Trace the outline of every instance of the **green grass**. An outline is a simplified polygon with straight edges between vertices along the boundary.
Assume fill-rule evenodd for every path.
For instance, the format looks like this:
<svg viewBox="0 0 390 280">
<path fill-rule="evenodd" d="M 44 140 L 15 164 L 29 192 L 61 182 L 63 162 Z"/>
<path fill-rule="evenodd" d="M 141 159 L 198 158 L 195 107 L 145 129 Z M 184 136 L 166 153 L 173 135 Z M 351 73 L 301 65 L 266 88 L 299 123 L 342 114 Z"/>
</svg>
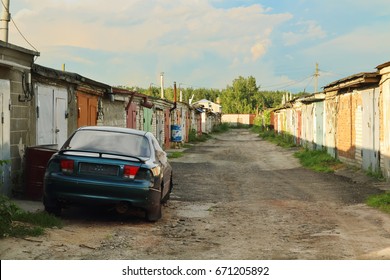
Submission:
<svg viewBox="0 0 390 280">
<path fill-rule="evenodd" d="M 226 132 L 231 128 L 229 124 L 227 123 L 222 123 L 218 125 L 213 128 L 212 133 L 221 133 Z"/>
<path fill-rule="evenodd" d="M 252 128 L 252 131 L 258 132 L 260 137 L 279 146 L 286 148 L 296 147 L 293 136 L 292 136 L 288 134 L 278 134 L 276 133 L 272 130 L 266 131 L 268 130 L 262 130 L 258 128 L 254 127 L 256 128 Z"/>
<path fill-rule="evenodd" d="M 331 173 L 341 165 L 340 161 L 334 158 L 325 151 L 323 150 L 315 150 L 303 149 L 293 154 L 298 158 L 303 166 L 315 171 L 320 172 Z"/>
<path fill-rule="evenodd" d="M 372 171 L 371 167 L 370 169 L 366 171 L 366 175 L 372 178 L 376 179 L 380 181 L 383 181 L 385 179 L 381 171 Z"/>
<path fill-rule="evenodd" d="M 222 123 L 220 124 L 215 126 L 210 134 L 206 133 L 202 133 L 201 135 L 197 135 L 197 131 L 195 129 L 191 129 L 189 132 L 189 143 L 195 143 L 204 142 L 212 138 L 212 134 L 215 134 L 222 133 L 226 132 L 231 128 L 228 123 Z"/>
<path fill-rule="evenodd" d="M 246 124 L 237 123 L 237 125 L 234 125 L 229 128 L 236 129 L 248 129 L 252 127 L 252 125 Z"/>
<path fill-rule="evenodd" d="M 298 158 L 302 166 L 318 172 L 332 173 L 343 165 L 340 161 L 334 158 L 330 155 L 324 150 L 311 150 L 302 148 L 300 151 L 294 153 L 294 156 Z M 292 138 L 275 134 L 273 130 L 265 130 L 258 126 L 255 126 L 250 129 L 255 133 L 258 133 L 260 137 L 266 140 L 274 143 L 280 146 L 287 147 L 294 146 L 290 142 Z M 386 192 L 386 193 L 374 195 L 371 196 L 367 199 L 366 204 L 371 207 L 377 208 L 386 213 L 390 213 L 390 192 Z M 374 172 L 370 170 L 365 173 L 369 176 L 380 181 L 384 179 L 382 174 L 380 171 Z"/>
<path fill-rule="evenodd" d="M 197 135 L 197 133 L 195 129 L 191 129 L 189 133 L 189 143 L 195 143 L 204 142 L 211 138 L 211 136 L 207 134 Z"/>
<path fill-rule="evenodd" d="M 168 158 L 171 159 L 178 158 L 182 157 L 184 153 L 180 151 L 172 151 L 174 152 L 169 152 L 168 154 Z"/>
<path fill-rule="evenodd" d="M 377 208 L 382 211 L 388 213 L 390 213 L 390 194 L 389 192 L 385 192 L 387 193 L 381 194 L 373 195 L 369 197 L 366 201 L 366 203 L 367 205 L 372 207 Z"/>
<path fill-rule="evenodd" d="M 51 228 L 56 227 L 60 228 L 63 226 L 62 221 L 58 218 L 45 212 L 36 212 L 34 213 L 25 211 L 20 208 L 8 198 L 4 196 L 0 196 L 0 239 L 8 236 L 19 237 L 34 236 L 38 236 L 43 234 L 46 228 Z"/>
</svg>

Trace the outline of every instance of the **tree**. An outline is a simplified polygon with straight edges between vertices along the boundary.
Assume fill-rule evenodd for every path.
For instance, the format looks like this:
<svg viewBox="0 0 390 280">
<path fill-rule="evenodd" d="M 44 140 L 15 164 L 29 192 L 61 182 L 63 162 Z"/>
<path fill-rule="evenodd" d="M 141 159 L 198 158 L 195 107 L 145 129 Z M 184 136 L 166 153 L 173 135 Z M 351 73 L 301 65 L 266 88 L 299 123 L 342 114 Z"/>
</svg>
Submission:
<svg viewBox="0 0 390 280">
<path fill-rule="evenodd" d="M 260 97 L 256 83 L 255 78 L 251 76 L 247 78 L 241 76 L 234 80 L 232 86 L 228 86 L 221 94 L 221 103 L 224 113 L 255 113 L 258 105 L 258 101 Z"/>
<path fill-rule="evenodd" d="M 287 92 L 275 91 L 262 91 L 256 83 L 256 79 L 252 76 L 245 78 L 241 76 L 233 80 L 232 85 L 228 85 L 224 90 L 202 88 L 182 87 L 180 83 L 177 88 L 177 98 L 178 102 L 182 91 L 182 101 L 188 103 L 192 97 L 193 103 L 202 99 L 206 99 L 216 103 L 220 103 L 224 114 L 231 113 L 257 113 L 268 108 L 274 108 L 280 106 L 283 96 Z M 161 89 L 155 86 L 151 86 L 146 89 L 137 88 L 138 91 L 144 94 L 156 97 L 160 97 Z M 174 91 L 173 86 L 164 89 L 164 96 L 166 100 L 174 101 Z"/>
</svg>

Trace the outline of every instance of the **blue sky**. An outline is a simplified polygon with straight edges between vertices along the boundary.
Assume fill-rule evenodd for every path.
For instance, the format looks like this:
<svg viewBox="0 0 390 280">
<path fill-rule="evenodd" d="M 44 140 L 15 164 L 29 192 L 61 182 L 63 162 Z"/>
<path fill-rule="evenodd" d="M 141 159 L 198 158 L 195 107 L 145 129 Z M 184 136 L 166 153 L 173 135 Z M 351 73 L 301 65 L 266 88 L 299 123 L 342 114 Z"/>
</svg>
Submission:
<svg viewBox="0 0 390 280">
<path fill-rule="evenodd" d="M 268 90 L 287 90 L 295 93 L 301 91 L 313 92 L 315 64 L 319 64 L 320 74 L 318 82 L 320 88 L 332 82 L 357 73 L 376 71 L 375 67 L 390 60 L 390 4 L 388 0 L 265 0 L 261 1 L 243 0 L 232 1 L 212 0 L 149 0 L 82 0 L 10 0 L 10 10 L 13 20 L 27 41 L 20 35 L 12 21 L 10 25 L 9 42 L 30 49 L 29 43 L 41 53 L 36 63 L 59 70 L 64 63 L 67 70 L 113 86 L 148 87 L 152 83 L 158 85 L 160 81 L 160 73 L 164 71 L 165 85 L 172 86 L 174 81 L 184 87 L 224 88 L 239 76 L 254 76 L 261 89 Z"/>
</svg>

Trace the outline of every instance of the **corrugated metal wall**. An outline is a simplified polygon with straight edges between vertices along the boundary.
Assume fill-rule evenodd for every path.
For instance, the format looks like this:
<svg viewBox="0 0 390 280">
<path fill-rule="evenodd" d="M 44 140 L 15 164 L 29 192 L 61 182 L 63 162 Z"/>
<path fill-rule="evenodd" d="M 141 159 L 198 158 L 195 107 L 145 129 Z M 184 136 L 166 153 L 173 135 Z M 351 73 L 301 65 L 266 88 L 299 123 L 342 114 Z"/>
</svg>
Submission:
<svg viewBox="0 0 390 280">
<path fill-rule="evenodd" d="M 316 139 L 315 143 L 316 149 L 322 150 L 321 149 L 323 148 L 324 144 L 324 128 L 325 130 L 324 124 L 325 126 L 324 119 L 324 102 L 319 102 L 315 103 L 315 139 Z"/>
<path fill-rule="evenodd" d="M 362 165 L 363 169 L 368 170 L 375 172 L 379 171 L 379 129 L 379 89 L 372 89 L 367 91 L 362 92 L 362 106 L 363 110 L 362 119 L 362 161 Z"/>
<path fill-rule="evenodd" d="M 329 98 L 325 99 L 324 104 L 325 102 L 325 143 L 327 150 L 328 154 L 333 155 L 331 156 L 336 157 L 336 126 L 337 114 L 336 114 L 338 106 L 337 98 L 334 96 L 330 96 Z"/>
<path fill-rule="evenodd" d="M 358 166 L 365 170 L 376 172 L 381 169 L 384 176 L 390 179 L 390 79 L 388 79 L 381 89 L 377 88 L 365 89 L 340 94 L 330 93 L 326 99 L 303 103 L 298 102 L 291 108 L 283 108 L 275 111 L 273 120 L 275 125 L 274 130 L 279 133 L 288 133 L 294 136 L 296 143 L 311 149 L 326 149 L 329 154 L 349 164 Z"/>
<path fill-rule="evenodd" d="M 380 95 L 381 103 L 381 117 L 380 115 L 381 123 L 381 143 L 380 147 L 381 155 L 381 167 L 382 173 L 386 178 L 390 179 L 390 79 L 390 72 L 386 73 L 388 74 L 382 76 L 381 85 L 380 89 L 381 89 Z"/>
</svg>

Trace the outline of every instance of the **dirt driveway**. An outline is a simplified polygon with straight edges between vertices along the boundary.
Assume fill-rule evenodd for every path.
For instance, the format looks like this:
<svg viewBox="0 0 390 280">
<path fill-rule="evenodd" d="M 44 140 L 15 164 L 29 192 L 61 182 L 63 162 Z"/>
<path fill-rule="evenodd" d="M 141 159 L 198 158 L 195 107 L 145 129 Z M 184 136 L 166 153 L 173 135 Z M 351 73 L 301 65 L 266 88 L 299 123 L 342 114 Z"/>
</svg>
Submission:
<svg viewBox="0 0 390 280">
<path fill-rule="evenodd" d="M 211 140 L 188 149 L 183 157 L 173 160 L 175 185 L 172 198 L 163 210 L 163 218 L 155 223 L 145 222 L 139 212 L 131 216 L 123 217 L 96 210 L 70 209 L 64 212 L 65 227 L 61 229 L 51 229 L 42 237 L 23 239 L 8 238 L 0 240 L 0 259 L 7 259 L 390 259 L 390 216 L 365 206 L 363 202 L 367 195 L 380 192 L 379 185 L 367 178 L 352 180 L 342 176 L 316 173 L 302 168 L 293 156 L 293 150 L 286 150 L 262 140 L 247 130 L 236 129 L 217 136 Z"/>
</svg>

